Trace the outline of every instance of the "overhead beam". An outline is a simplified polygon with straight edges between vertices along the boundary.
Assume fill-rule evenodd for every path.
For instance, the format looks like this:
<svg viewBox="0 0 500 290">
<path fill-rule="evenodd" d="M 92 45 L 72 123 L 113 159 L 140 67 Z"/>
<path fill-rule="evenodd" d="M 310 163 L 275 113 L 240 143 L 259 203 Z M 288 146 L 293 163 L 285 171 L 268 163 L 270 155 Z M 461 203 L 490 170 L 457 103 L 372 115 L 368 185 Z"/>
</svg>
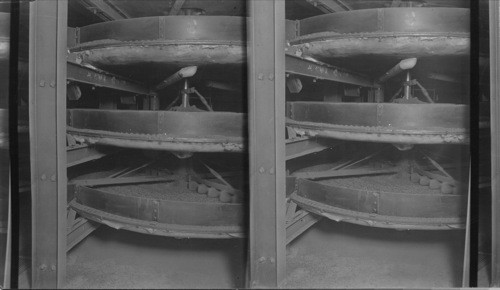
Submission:
<svg viewBox="0 0 500 290">
<path fill-rule="evenodd" d="M 130 18 L 130 16 L 122 10 L 108 1 L 104 0 L 83 0 L 82 3 L 86 8 L 90 10 L 100 18 L 106 21 L 125 19 Z"/>
<path fill-rule="evenodd" d="M 109 88 L 136 94 L 147 95 L 153 94 L 152 93 L 149 88 L 144 85 L 114 74 L 99 70 L 86 67 L 68 59 L 67 66 L 67 77 L 68 81 L 72 81 L 80 83 L 83 83 L 99 87 Z"/>
<path fill-rule="evenodd" d="M 286 72 L 289 74 L 301 76 L 310 77 L 317 79 L 337 82 L 359 86 L 364 87 L 375 87 L 376 85 L 372 80 L 364 76 L 353 73 L 341 68 L 318 62 L 313 62 L 304 58 L 295 56 L 288 52 L 286 54 Z"/>
<path fill-rule="evenodd" d="M 330 13 L 346 11 L 352 10 L 352 8 L 342 0 L 306 0 L 307 2 L 315 7 L 321 11 L 325 13 Z"/>
<path fill-rule="evenodd" d="M 173 4 L 171 9 L 169 13 L 169 15 L 177 15 L 181 9 L 185 1 L 186 0 L 175 0 L 174 4 Z"/>
</svg>

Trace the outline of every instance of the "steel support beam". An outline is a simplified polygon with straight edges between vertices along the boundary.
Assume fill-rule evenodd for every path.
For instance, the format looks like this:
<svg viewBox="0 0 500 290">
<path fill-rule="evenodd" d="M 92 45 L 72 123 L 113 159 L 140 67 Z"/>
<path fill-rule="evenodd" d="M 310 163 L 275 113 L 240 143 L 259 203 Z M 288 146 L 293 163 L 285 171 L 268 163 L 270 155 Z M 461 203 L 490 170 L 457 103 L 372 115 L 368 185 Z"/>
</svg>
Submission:
<svg viewBox="0 0 500 290">
<path fill-rule="evenodd" d="M 375 86 L 374 82 L 366 77 L 352 73 L 340 68 L 325 64 L 317 63 L 307 60 L 303 58 L 291 55 L 287 52 L 286 59 L 286 72 L 290 74 L 315 78 L 316 79 L 325 80 L 343 83 L 365 87 L 373 87 Z M 289 50 L 293 50 L 293 48 L 288 48 Z"/>
<path fill-rule="evenodd" d="M 491 172 L 492 214 L 492 254 L 491 287 L 500 287 L 500 133 L 500 64 L 500 3 L 496 0 L 489 0 L 490 8 L 489 10 L 490 30 L 490 103 L 491 117 L 490 121 L 491 133 Z"/>
<path fill-rule="evenodd" d="M 169 15 L 177 15 L 181 9 L 184 4 L 185 0 L 175 0 L 173 5 L 172 6 L 171 10 L 169 11 Z"/>
<path fill-rule="evenodd" d="M 101 158 L 106 156 L 109 154 L 116 153 L 116 148 L 110 149 L 106 148 L 106 149 L 99 148 L 99 149 L 94 146 L 84 144 L 82 145 L 77 145 L 67 148 L 67 167 L 71 167 L 74 166 Z"/>
<path fill-rule="evenodd" d="M 277 288 L 286 276 L 286 242 L 285 151 L 285 56 L 283 52 L 285 47 L 285 0 L 274 1 L 249 1 L 250 21 L 248 26 L 249 46 L 249 136 L 250 170 L 250 184 L 249 261 L 250 268 L 247 286 L 254 288 Z"/>
<path fill-rule="evenodd" d="M 102 19 L 106 21 L 118 20 L 123 19 L 130 18 L 126 13 L 114 5 L 105 0 L 84 0 L 84 5 L 95 14 L 99 16 Z"/>
<path fill-rule="evenodd" d="M 67 186 L 66 163 L 66 66 L 68 2 L 64 0 L 60 1 L 42 1 L 38 0 L 30 3 L 30 23 L 29 88 L 30 136 L 32 203 L 32 280 L 31 287 L 36 288 L 61 288 L 65 285 L 66 265 L 66 240 Z"/>
<path fill-rule="evenodd" d="M 352 10 L 352 8 L 341 0 L 305 0 L 309 3 L 320 10 L 325 13 L 330 13 L 346 11 Z"/>
<path fill-rule="evenodd" d="M 78 64 L 72 61 L 68 61 L 67 66 L 67 80 L 72 81 L 88 84 L 96 86 L 119 90 L 132 93 L 146 95 L 153 94 L 147 87 L 143 85 L 113 74 L 106 72 L 89 68 Z"/>
<path fill-rule="evenodd" d="M 309 137 L 296 137 L 298 138 L 290 139 L 286 140 L 286 160 L 289 160 L 315 153 L 334 147 L 340 143 L 339 141 L 326 142 L 322 142 L 315 138 Z"/>
</svg>

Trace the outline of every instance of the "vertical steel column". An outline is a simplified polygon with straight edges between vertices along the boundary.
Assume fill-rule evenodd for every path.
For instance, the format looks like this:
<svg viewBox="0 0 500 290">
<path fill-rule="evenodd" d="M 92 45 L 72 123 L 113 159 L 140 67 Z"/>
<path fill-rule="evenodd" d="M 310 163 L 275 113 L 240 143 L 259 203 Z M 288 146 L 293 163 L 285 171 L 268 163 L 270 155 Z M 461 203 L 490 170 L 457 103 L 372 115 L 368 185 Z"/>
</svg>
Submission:
<svg viewBox="0 0 500 290">
<path fill-rule="evenodd" d="M 498 0 L 489 0 L 490 42 L 490 82 L 491 130 L 491 172 L 492 208 L 492 274 L 491 287 L 500 287 L 500 191 L 500 100 L 500 10 L 500 4 Z"/>
<path fill-rule="evenodd" d="M 68 4 L 66 0 L 36 0 L 30 4 L 30 53 L 29 57 L 30 73 L 30 89 L 29 100 L 30 122 L 31 179 L 32 193 L 32 288 L 60 288 L 64 286 L 66 267 L 66 232 L 67 190 L 66 161 L 66 60 L 67 38 L 67 22 Z"/>
<path fill-rule="evenodd" d="M 248 1 L 250 17 L 247 30 L 249 39 L 249 138 L 250 170 L 250 220 L 249 227 L 250 268 L 248 286 L 253 288 L 276 287 L 284 280 L 286 269 L 285 253 L 286 249 L 285 209 L 285 56 L 284 52 L 285 44 L 285 0 L 264 0 L 262 1 Z"/>
</svg>

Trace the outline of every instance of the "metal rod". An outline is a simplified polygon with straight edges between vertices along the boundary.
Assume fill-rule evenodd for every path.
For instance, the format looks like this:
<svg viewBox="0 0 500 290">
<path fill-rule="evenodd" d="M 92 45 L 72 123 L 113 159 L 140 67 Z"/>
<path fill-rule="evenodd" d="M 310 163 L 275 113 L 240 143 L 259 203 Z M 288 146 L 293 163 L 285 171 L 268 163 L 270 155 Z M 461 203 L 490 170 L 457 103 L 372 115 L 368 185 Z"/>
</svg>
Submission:
<svg viewBox="0 0 500 290">
<path fill-rule="evenodd" d="M 434 103 L 434 102 L 430 96 L 427 90 L 416 80 L 414 80 L 418 87 L 421 89 L 422 93 L 430 103 Z"/>
<path fill-rule="evenodd" d="M 382 83 L 397 75 L 406 70 L 410 70 L 411 69 L 415 66 L 417 62 L 417 58 L 408 58 L 410 59 L 405 59 L 401 61 L 396 65 L 379 78 L 377 82 Z"/>
<path fill-rule="evenodd" d="M 183 91 L 181 92 L 182 100 L 182 107 L 186 108 L 189 107 L 189 93 L 187 92 L 189 88 L 189 84 L 187 79 L 185 79 L 184 82 Z"/>
<path fill-rule="evenodd" d="M 411 75 L 409 71 L 408 71 L 406 75 L 406 81 L 404 85 L 403 84 L 404 90 L 404 97 L 407 101 L 408 100 L 411 98 L 411 87 L 410 83 L 411 79 Z"/>
</svg>

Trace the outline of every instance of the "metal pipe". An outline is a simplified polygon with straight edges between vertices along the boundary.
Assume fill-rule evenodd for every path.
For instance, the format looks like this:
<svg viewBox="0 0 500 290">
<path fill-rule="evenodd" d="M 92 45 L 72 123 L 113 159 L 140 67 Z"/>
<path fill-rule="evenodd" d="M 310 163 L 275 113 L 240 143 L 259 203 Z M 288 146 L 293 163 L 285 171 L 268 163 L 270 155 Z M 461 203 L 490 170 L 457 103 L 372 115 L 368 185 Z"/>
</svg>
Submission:
<svg viewBox="0 0 500 290">
<path fill-rule="evenodd" d="M 408 58 L 410 59 L 405 59 L 401 61 L 396 65 L 379 78 L 377 82 L 382 83 L 395 76 L 406 70 L 412 69 L 416 64 L 417 62 L 417 58 Z"/>
<path fill-rule="evenodd" d="M 409 100 L 411 96 L 411 87 L 410 83 L 411 79 L 411 75 L 409 71 L 408 71 L 406 75 L 406 81 L 404 85 L 404 98 L 407 100 Z"/>
<path fill-rule="evenodd" d="M 189 66 L 191 67 L 186 67 L 181 69 L 177 72 L 170 76 L 160 83 L 154 88 L 154 91 L 157 91 L 166 87 L 174 84 L 183 79 L 191 77 L 197 72 L 197 66 Z"/>
<path fill-rule="evenodd" d="M 186 78 L 184 82 L 183 91 L 181 92 L 182 98 L 182 107 L 187 108 L 189 105 L 189 93 L 187 91 L 189 88 L 188 80 Z"/>
</svg>

